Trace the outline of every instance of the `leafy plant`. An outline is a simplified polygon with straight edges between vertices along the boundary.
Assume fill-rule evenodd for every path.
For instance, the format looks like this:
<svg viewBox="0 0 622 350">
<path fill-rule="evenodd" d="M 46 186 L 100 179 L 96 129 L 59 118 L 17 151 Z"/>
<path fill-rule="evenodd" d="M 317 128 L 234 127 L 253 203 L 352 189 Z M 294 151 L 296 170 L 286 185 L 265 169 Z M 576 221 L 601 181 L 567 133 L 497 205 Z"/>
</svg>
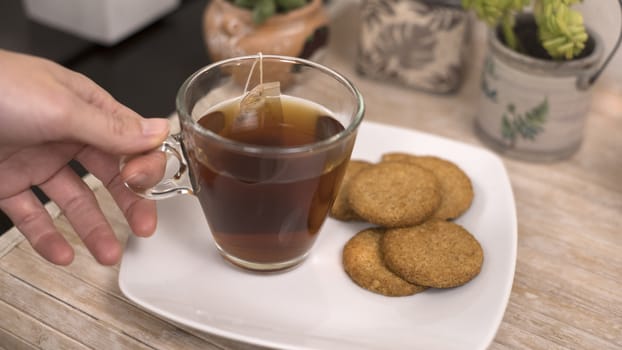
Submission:
<svg viewBox="0 0 622 350">
<path fill-rule="evenodd" d="M 517 113 L 516 108 L 513 104 L 508 104 L 506 111 L 503 115 L 502 118 L 501 130 L 503 138 L 509 140 L 511 145 L 513 146 L 519 136 L 525 139 L 534 140 L 536 136 L 544 130 L 544 125 L 548 116 L 549 108 L 548 99 L 545 98 L 541 103 L 522 114 Z"/>
<path fill-rule="evenodd" d="M 227 0 L 237 6 L 251 10 L 254 23 L 261 24 L 274 14 L 283 13 L 299 8 L 307 4 L 311 0 Z"/>
<path fill-rule="evenodd" d="M 571 59 L 579 55 L 583 50 L 588 37 L 581 13 L 570 8 L 583 0 L 461 0 L 464 8 L 474 11 L 477 16 L 493 28 L 500 26 L 506 45 L 519 52 L 523 51 L 524 46 L 515 32 L 516 15 L 529 9 L 533 9 L 533 13 L 538 30 L 538 37 L 542 46 L 553 59 Z"/>
</svg>

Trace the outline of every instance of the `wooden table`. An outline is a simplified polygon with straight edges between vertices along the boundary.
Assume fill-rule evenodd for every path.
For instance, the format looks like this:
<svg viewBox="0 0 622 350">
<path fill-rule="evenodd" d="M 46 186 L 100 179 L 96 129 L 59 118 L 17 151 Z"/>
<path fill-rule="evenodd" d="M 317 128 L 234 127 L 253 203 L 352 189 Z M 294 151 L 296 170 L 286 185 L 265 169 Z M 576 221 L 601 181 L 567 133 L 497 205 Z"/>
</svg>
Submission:
<svg viewBox="0 0 622 350">
<path fill-rule="evenodd" d="M 540 165 L 504 158 L 515 195 L 518 219 L 518 257 L 513 288 L 508 307 L 491 349 L 618 349 L 622 347 L 622 217 L 622 84 L 602 82 L 596 86 L 593 106 L 587 122 L 585 142 L 579 152 L 569 160 Z M 198 332 L 169 322 L 140 309 L 125 298 L 118 288 L 118 267 L 99 266 L 78 241 L 69 224 L 54 205 L 47 205 L 58 227 L 76 247 L 75 261 L 69 267 L 55 267 L 40 258 L 15 229 L 0 237 L 0 349 L 253 349 L 257 347 Z M 434 96 L 358 77 L 353 68 L 356 46 L 340 44 L 351 40 L 348 28 L 354 23 L 344 20 L 334 23 L 333 42 L 325 62 L 350 76 L 365 96 L 368 108 L 366 119 L 419 130 L 474 144 L 481 145 L 472 128 L 478 93 L 478 78 L 482 53 L 481 45 L 475 45 L 471 67 L 461 92 L 452 96 Z M 93 188 L 102 207 L 123 242 L 130 233 L 127 225 L 107 193 L 95 179 L 88 177 L 84 180 Z M 475 31 L 474 43 L 482 43 L 481 31 Z"/>
</svg>

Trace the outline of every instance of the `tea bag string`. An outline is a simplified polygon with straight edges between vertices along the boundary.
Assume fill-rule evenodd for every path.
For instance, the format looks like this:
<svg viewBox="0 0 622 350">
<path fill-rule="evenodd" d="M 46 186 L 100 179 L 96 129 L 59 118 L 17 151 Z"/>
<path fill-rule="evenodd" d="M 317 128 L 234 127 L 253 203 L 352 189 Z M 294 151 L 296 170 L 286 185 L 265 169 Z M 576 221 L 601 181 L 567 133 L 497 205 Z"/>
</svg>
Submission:
<svg viewBox="0 0 622 350">
<path fill-rule="evenodd" d="M 265 83 L 263 81 L 263 54 L 260 52 L 257 59 L 255 59 L 251 67 L 244 89 L 244 94 L 240 102 L 240 114 L 233 120 L 232 129 L 249 129 L 273 125 L 277 125 L 283 121 L 283 114 L 280 99 L 280 82 L 276 81 Z M 254 88 L 249 91 L 249 87 L 257 62 L 259 62 L 259 68 L 260 82 Z"/>
<path fill-rule="evenodd" d="M 259 83 L 260 85 L 263 84 L 263 57 L 262 52 L 258 52 L 259 59 L 254 61 L 252 65 L 248 76 L 247 79 L 244 90 L 244 94 L 248 94 L 248 88 L 256 65 L 259 60 L 259 64 L 260 62 L 259 69 L 260 78 Z"/>
</svg>

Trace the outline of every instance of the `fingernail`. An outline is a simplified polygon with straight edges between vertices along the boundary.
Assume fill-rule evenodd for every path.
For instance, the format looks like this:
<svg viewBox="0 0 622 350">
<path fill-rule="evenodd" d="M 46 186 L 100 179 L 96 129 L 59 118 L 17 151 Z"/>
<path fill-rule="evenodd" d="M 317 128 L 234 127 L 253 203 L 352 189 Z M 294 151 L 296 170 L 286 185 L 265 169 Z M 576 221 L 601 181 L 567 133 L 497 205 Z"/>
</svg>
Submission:
<svg viewBox="0 0 622 350">
<path fill-rule="evenodd" d="M 144 119 L 142 122 L 142 131 L 144 136 L 159 136 L 168 133 L 169 123 L 167 119 L 159 118 L 153 118 L 149 119 Z"/>
<path fill-rule="evenodd" d="M 125 181 L 126 184 L 133 188 L 142 189 L 144 188 L 146 180 L 147 180 L 147 175 L 139 172 L 132 175 L 128 178 Z"/>
</svg>

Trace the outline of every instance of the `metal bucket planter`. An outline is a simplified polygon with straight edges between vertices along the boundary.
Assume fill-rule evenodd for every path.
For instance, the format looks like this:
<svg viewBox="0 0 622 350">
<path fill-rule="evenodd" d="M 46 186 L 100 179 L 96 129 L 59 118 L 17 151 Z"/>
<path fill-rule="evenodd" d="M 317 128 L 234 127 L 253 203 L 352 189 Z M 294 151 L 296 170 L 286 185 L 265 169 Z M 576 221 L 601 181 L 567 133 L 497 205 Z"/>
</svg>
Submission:
<svg viewBox="0 0 622 350">
<path fill-rule="evenodd" d="M 488 38 L 488 52 L 482 75 L 480 107 L 475 122 L 477 134 L 489 146 L 499 152 L 512 157 L 533 161 L 550 161 L 563 159 L 569 157 L 579 149 L 582 142 L 585 122 L 590 106 L 593 83 L 609 60 L 609 57 L 603 65 L 599 65 L 604 52 L 604 44 L 598 35 L 588 29 L 590 37 L 582 56 L 570 61 L 556 61 L 532 57 L 518 53 L 508 48 L 500 41 L 498 32 L 490 32 Z M 521 17 L 517 23 L 517 28 L 533 21 L 532 17 Z M 534 35 L 532 42 L 538 42 Z"/>
</svg>

